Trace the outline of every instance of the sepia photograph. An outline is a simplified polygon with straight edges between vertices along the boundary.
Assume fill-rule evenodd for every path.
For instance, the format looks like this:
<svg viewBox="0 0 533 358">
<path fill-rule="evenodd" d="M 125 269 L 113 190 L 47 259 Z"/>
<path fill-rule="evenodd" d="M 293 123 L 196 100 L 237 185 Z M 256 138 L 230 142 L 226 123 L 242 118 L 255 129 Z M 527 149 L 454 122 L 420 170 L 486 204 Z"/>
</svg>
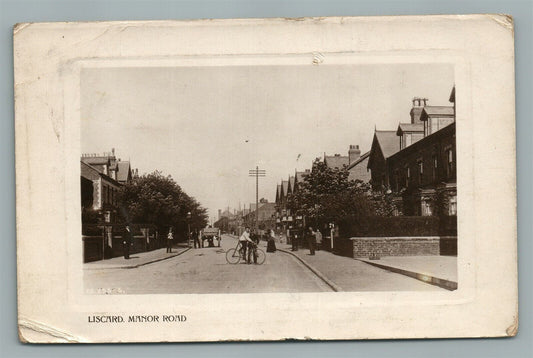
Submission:
<svg viewBox="0 0 533 358">
<path fill-rule="evenodd" d="M 452 64 L 404 64 L 320 65 L 308 66 L 259 66 L 94 68 L 81 71 L 81 202 L 84 282 L 86 292 L 100 294 L 179 293 L 222 293 L 455 290 L 457 286 L 457 208 L 454 68 Z"/>
<path fill-rule="evenodd" d="M 504 15 L 439 15 L 423 16 L 355 17 L 46 23 L 22 23 L 14 26 L 17 240 L 17 286 L 19 338 L 24 343 L 60 343 L 188 342 L 513 337 L 518 331 L 514 74 L 514 35 L 512 18 Z"/>
</svg>

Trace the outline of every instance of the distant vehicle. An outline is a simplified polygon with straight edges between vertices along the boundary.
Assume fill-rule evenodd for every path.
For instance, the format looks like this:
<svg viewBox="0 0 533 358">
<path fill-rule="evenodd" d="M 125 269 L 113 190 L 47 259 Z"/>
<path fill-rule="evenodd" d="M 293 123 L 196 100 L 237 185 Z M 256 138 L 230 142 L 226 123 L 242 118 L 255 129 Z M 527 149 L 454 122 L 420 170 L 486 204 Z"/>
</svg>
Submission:
<svg viewBox="0 0 533 358">
<path fill-rule="evenodd" d="M 203 229 L 201 235 L 202 242 L 202 246 L 205 247 L 204 241 L 207 240 L 208 242 L 208 246 L 210 247 L 214 247 L 215 245 L 215 240 L 219 241 L 218 242 L 218 246 L 220 246 L 221 234 L 219 229 L 218 228 L 206 227 L 208 228 Z"/>
</svg>

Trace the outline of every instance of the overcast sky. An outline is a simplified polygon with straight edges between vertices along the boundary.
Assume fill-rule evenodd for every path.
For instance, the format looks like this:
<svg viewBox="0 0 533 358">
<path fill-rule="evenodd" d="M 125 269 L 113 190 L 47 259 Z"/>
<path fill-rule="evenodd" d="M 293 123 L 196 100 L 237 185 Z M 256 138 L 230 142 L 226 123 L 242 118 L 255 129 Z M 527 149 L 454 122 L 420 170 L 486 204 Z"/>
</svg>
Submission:
<svg viewBox="0 0 533 358">
<path fill-rule="evenodd" d="M 176 67 L 83 69 L 81 79 L 82 153 L 102 153 L 115 148 L 117 156 L 123 160 L 130 160 L 133 167 L 144 173 L 160 170 L 172 176 L 182 188 L 208 208 L 211 218 L 216 218 L 218 208 L 243 206 L 255 201 L 255 179 L 248 177 L 248 170 L 257 166 L 267 171 L 267 177 L 260 179 L 259 196 L 274 202 L 276 184 L 298 170 L 310 168 L 312 160 L 326 153 L 347 155 L 349 144 L 359 144 L 363 153 L 369 151 L 375 126 L 381 130 L 395 130 L 399 122 L 409 122 L 413 96 L 429 98 L 428 105 L 450 105 L 448 98 L 454 84 L 453 67 L 446 65 L 405 64 L 401 65 L 337 65 L 217 67 Z"/>
</svg>

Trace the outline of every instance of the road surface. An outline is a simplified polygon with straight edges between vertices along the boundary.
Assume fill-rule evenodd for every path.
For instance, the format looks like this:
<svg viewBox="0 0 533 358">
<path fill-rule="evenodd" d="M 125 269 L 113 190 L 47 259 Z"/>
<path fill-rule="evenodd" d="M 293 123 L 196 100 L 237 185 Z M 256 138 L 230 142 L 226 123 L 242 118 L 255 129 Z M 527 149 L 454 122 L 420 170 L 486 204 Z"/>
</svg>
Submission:
<svg viewBox="0 0 533 358">
<path fill-rule="evenodd" d="M 180 293 L 252 293 L 275 292 L 331 292 L 331 288 L 301 263 L 289 255 L 278 251 L 274 253 L 267 253 L 265 263 L 261 265 L 240 263 L 232 266 L 226 262 L 225 253 L 228 249 L 236 246 L 237 241 L 229 236 L 224 236 L 221 247 L 192 249 L 176 257 L 132 269 L 118 269 L 84 270 L 85 289 L 89 292 L 103 291 L 108 292 L 117 292 L 129 294 Z M 262 248 L 267 252 L 263 244 Z"/>
<path fill-rule="evenodd" d="M 290 254 L 279 251 L 272 253 L 266 253 L 266 259 L 263 265 L 241 263 L 234 265 L 226 263 L 225 251 L 236 246 L 238 240 L 229 236 L 223 236 L 222 247 L 191 249 L 181 255 L 135 268 L 96 269 L 84 270 L 84 284 L 87 293 L 160 294 L 228 293 L 325 292 L 332 292 L 332 288 L 308 268 Z M 346 291 L 432 291 L 444 289 L 424 283 L 415 279 L 381 269 L 356 260 L 325 253 L 312 257 L 302 256 L 311 265 L 317 264 L 328 279 Z M 265 245 L 261 242 L 260 246 L 266 251 Z"/>
</svg>

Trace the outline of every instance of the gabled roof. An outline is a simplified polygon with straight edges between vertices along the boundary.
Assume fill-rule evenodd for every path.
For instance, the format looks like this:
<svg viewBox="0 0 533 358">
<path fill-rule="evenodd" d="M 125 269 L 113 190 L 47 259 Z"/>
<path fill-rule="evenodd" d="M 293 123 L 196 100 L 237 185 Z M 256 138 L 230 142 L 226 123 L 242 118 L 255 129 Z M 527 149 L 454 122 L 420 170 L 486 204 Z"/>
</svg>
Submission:
<svg viewBox="0 0 533 358">
<path fill-rule="evenodd" d="M 395 131 L 375 131 L 375 137 L 378 142 L 382 152 L 385 158 L 389 157 L 400 150 L 399 142 L 396 135 Z"/>
<path fill-rule="evenodd" d="M 119 186 L 123 185 L 121 184 L 109 176 L 103 173 L 96 168 L 89 164 L 83 161 L 80 161 L 81 166 L 86 168 L 84 169 L 87 170 L 91 172 L 95 175 L 97 175 L 114 184 L 118 186 Z M 91 178 L 85 176 L 83 172 L 85 171 L 82 167 L 81 172 L 81 176 L 86 178 L 92 180 Z"/>
<path fill-rule="evenodd" d="M 287 181 L 282 181 L 282 190 L 283 196 L 287 196 L 288 192 L 288 190 L 289 182 Z"/>
<path fill-rule="evenodd" d="M 277 184 L 276 193 L 276 197 L 275 202 L 278 203 L 280 198 L 281 192 L 281 185 L 279 184 Z"/>
<path fill-rule="evenodd" d="M 295 178 L 294 176 L 290 176 L 289 179 L 289 185 L 288 189 L 291 194 L 294 190 L 295 182 Z"/>
<path fill-rule="evenodd" d="M 397 137 L 398 136 L 402 135 L 402 132 L 418 132 L 423 133 L 424 131 L 424 127 L 423 123 L 414 123 L 416 124 L 410 123 L 399 123 L 398 128 L 396 132 Z"/>
<path fill-rule="evenodd" d="M 118 169 L 117 176 L 117 180 L 120 182 L 125 182 L 129 180 L 131 180 L 131 169 L 130 162 L 128 161 L 121 161 L 117 162 Z"/>
<path fill-rule="evenodd" d="M 436 117 L 453 117 L 454 115 L 454 107 L 452 106 L 426 106 L 423 110 L 420 119 L 423 121 L 427 120 L 427 118 Z"/>
<path fill-rule="evenodd" d="M 347 168 L 348 170 L 353 168 L 362 162 L 369 157 L 370 153 L 370 151 L 368 151 L 360 156 L 356 161 L 350 164 Z"/>
<path fill-rule="evenodd" d="M 400 150 L 400 142 L 397 138 L 396 131 L 380 131 L 376 130 L 374 134 L 374 138 L 372 144 L 369 161 L 368 160 L 367 168 L 371 168 L 372 162 L 372 158 L 377 154 L 375 154 L 378 150 L 381 152 L 385 159 L 389 157 L 394 154 Z"/>
<path fill-rule="evenodd" d="M 335 156 L 328 156 L 324 155 L 324 161 L 326 165 L 330 168 L 336 168 L 340 169 L 349 164 L 349 157 L 347 156 L 333 155 Z"/>
</svg>

